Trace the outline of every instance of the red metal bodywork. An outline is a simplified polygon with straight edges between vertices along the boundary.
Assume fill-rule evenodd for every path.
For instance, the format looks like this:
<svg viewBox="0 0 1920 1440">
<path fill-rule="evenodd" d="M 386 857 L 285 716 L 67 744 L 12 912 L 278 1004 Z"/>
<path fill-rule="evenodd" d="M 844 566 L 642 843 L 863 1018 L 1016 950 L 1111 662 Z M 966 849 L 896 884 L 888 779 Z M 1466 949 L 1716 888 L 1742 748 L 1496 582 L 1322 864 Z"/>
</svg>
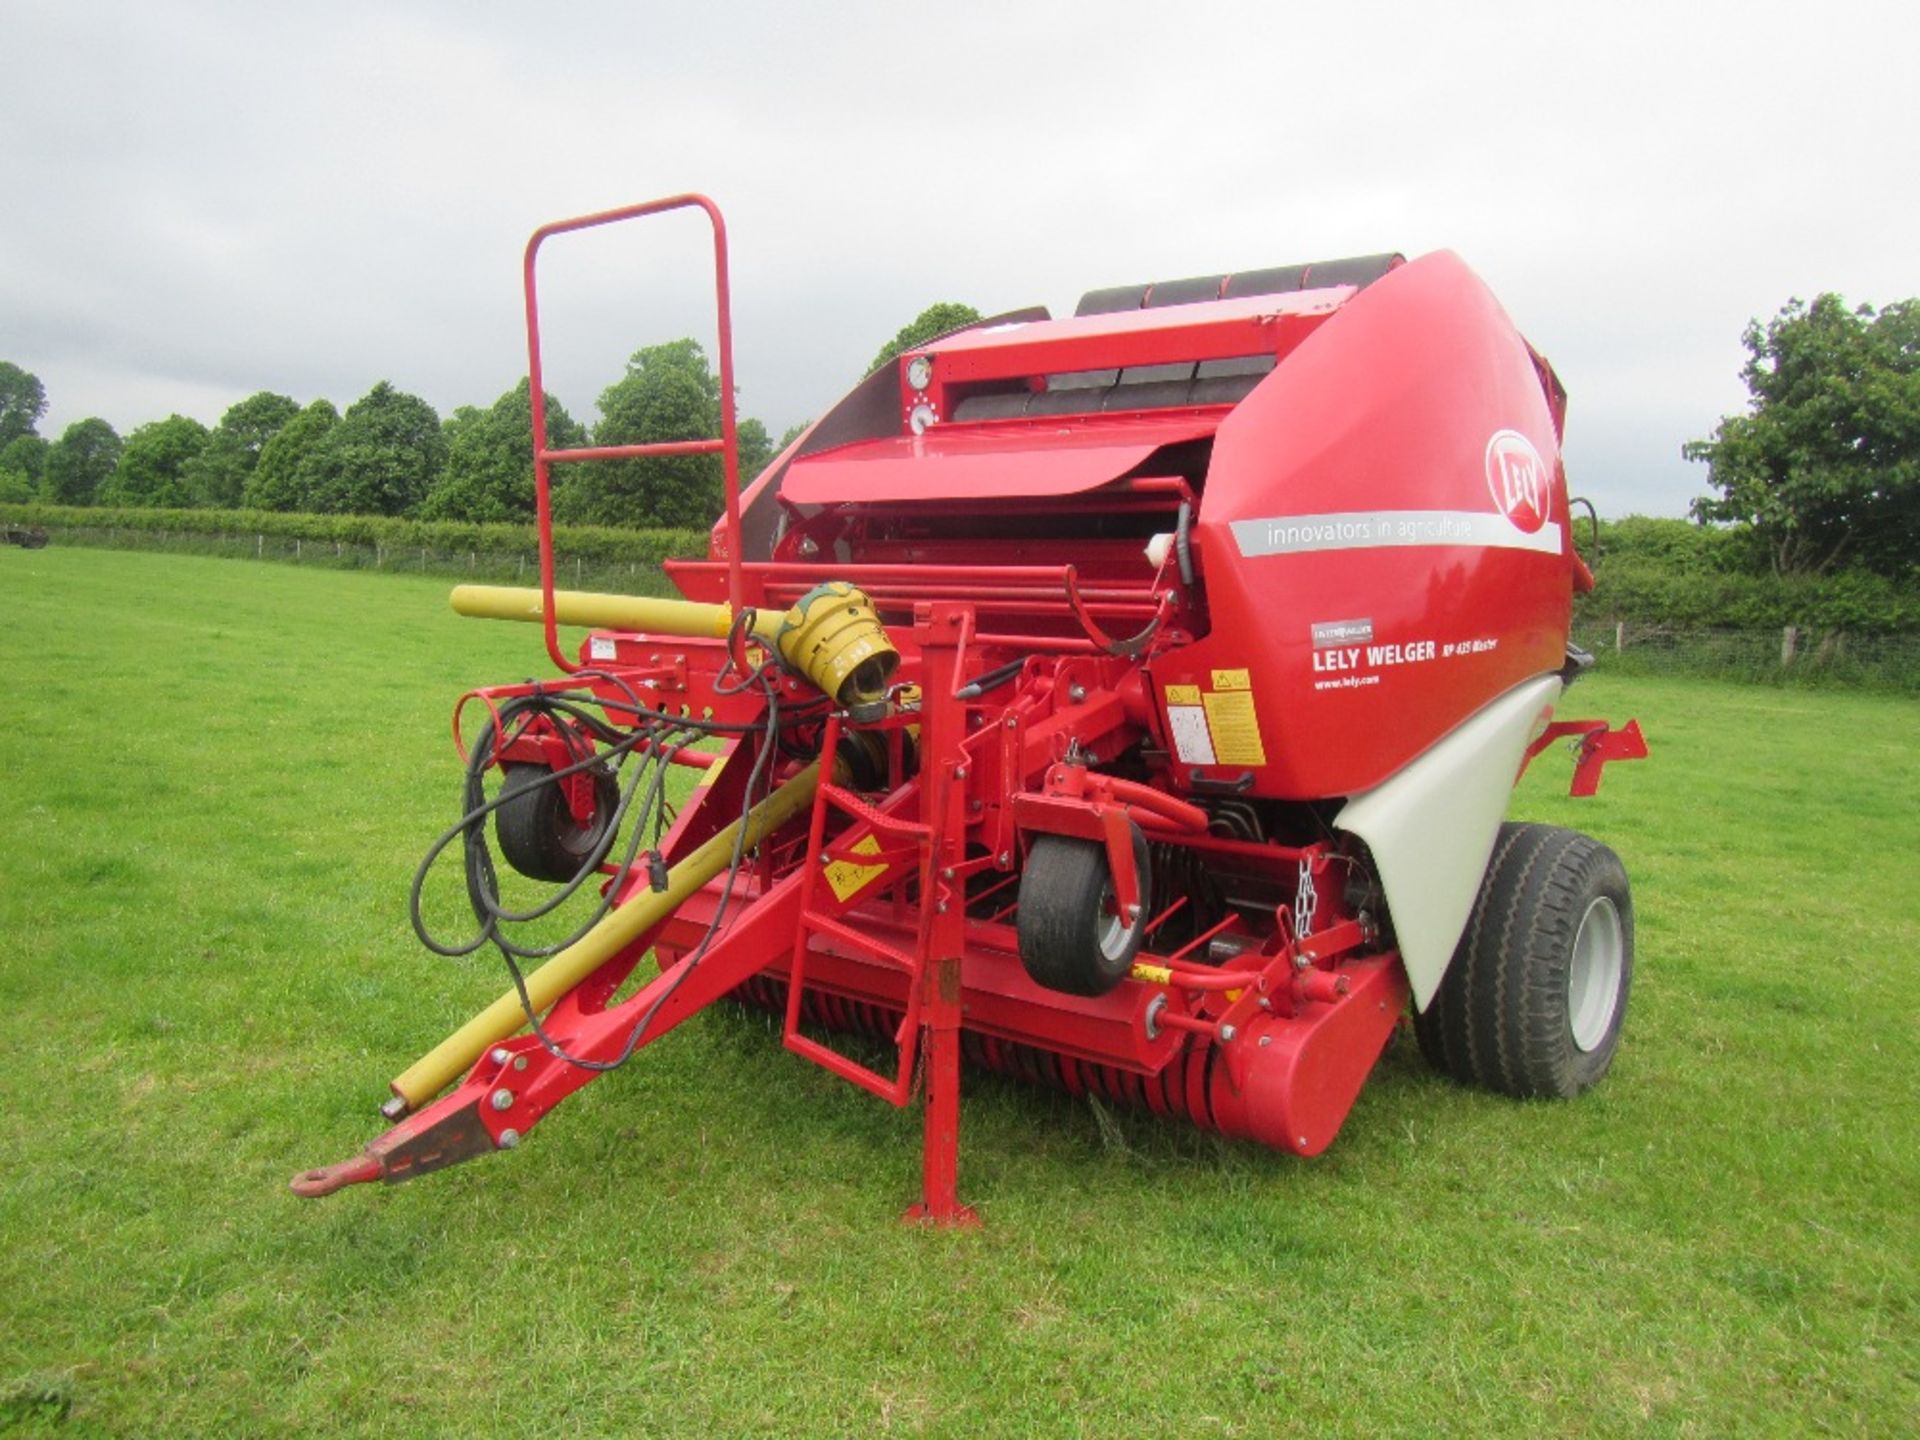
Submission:
<svg viewBox="0 0 1920 1440">
<path fill-rule="evenodd" d="M 574 671 L 555 634 L 548 495 L 552 463 L 717 449 L 726 456 L 726 504 L 708 559 L 667 566 L 689 599 L 782 610 L 828 577 L 866 591 L 902 657 L 885 717 L 834 713 L 809 743 L 823 757 L 864 731 L 888 772 L 863 790 L 839 776 L 737 876 L 711 884 L 555 1005 L 544 1024 L 558 1051 L 599 1062 L 652 1042 L 709 1002 L 730 995 L 780 1012 L 787 1048 L 899 1106 L 926 1095 L 922 1192 L 912 1218 L 962 1224 L 956 1159 L 960 1057 L 1309 1155 L 1331 1143 L 1409 997 L 1362 849 L 1329 831 L 1326 805 L 1385 780 L 1497 695 L 1565 664 L 1570 595 L 1579 578 L 1559 457 L 1562 392 L 1481 283 L 1450 253 L 1394 265 L 1364 289 L 1353 285 L 973 328 L 920 347 L 868 379 L 739 494 L 735 457 L 724 225 L 710 200 L 685 196 L 544 226 L 527 248 L 525 273 L 547 640 L 555 664 Z M 713 220 L 724 432 L 717 440 L 559 452 L 548 448 L 533 263 L 546 236 L 691 205 Z M 461 1084 L 370 1146 L 369 1157 L 303 1178 L 306 1194 L 372 1178 L 397 1179 L 519 1141 L 533 1123 L 594 1074 L 525 1036 L 492 1049 Z M 1147 938 L 1129 979 L 1093 998 L 1041 988 L 1019 960 L 1018 889 L 1030 843 L 1045 834 L 1101 845 L 1119 914 L 1137 914 Z M 598 694 L 642 686 L 664 711 L 754 725 L 766 702 L 725 685 L 727 642 L 601 632 L 589 640 Z M 659 847 L 669 862 L 714 834 L 739 810 L 758 739 L 734 738 Z M 1595 721 L 1550 730 L 1584 736 L 1583 786 L 1605 761 L 1645 751 Z M 896 1045 L 895 1063 L 877 1069 L 832 1046 L 821 1030 L 866 1030 Z M 662 973 L 627 1000 L 611 998 L 649 952 Z M 520 755 L 564 759 L 575 737 L 539 733 Z M 1150 843 L 1149 874 L 1135 866 L 1134 830 Z M 728 921 L 703 951 L 701 938 L 724 903 Z"/>
</svg>

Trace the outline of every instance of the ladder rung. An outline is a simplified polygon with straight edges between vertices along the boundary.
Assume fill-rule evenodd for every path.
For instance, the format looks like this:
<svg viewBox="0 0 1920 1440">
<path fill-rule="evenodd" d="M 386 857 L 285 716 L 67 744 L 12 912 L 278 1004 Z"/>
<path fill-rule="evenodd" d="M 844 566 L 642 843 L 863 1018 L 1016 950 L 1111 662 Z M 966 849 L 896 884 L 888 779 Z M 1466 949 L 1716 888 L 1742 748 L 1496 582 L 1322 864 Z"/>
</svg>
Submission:
<svg viewBox="0 0 1920 1440">
<path fill-rule="evenodd" d="M 803 911 L 799 920 L 803 927 L 827 935 L 875 958 L 892 964 L 910 975 L 918 974 L 920 967 L 916 958 L 908 953 L 878 941 L 816 911 Z"/>
<path fill-rule="evenodd" d="M 857 797 L 854 793 L 830 784 L 821 784 L 818 789 L 818 797 L 829 801 L 842 810 L 876 830 L 899 835 L 910 835 L 924 838 L 930 836 L 930 828 L 923 823 L 895 818 L 879 811 Z"/>
</svg>

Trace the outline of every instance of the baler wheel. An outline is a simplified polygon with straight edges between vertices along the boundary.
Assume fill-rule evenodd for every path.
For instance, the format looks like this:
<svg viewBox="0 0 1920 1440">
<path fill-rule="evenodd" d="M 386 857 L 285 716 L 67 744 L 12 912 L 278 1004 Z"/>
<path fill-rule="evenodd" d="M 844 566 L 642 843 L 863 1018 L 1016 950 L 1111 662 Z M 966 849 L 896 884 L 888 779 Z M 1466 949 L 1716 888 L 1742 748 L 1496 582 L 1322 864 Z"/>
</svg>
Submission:
<svg viewBox="0 0 1920 1440">
<path fill-rule="evenodd" d="M 1578 832 L 1540 824 L 1510 822 L 1502 826 L 1482 886 L 1448 971 L 1428 1007 L 1415 1016 L 1416 1037 L 1429 1062 L 1459 1080 L 1513 1096 L 1572 1097 L 1595 1083 L 1607 1072 L 1618 1045 L 1633 972 L 1633 912 L 1629 883 L 1622 863 L 1608 847 Z"/>
<path fill-rule="evenodd" d="M 1146 916 L 1151 912 L 1149 852 L 1145 838 L 1136 825 L 1131 831 L 1140 893 L 1140 914 L 1130 921 L 1118 914 L 1104 846 L 1090 841 L 1044 834 L 1033 841 L 1019 885 L 1017 924 L 1020 957 L 1029 976 L 1043 987 L 1068 994 L 1095 996 L 1109 992 L 1129 973 L 1142 941 Z"/>
<path fill-rule="evenodd" d="M 619 786 L 612 772 L 598 765 L 589 771 L 594 781 L 595 800 L 592 820 L 584 826 L 576 822 L 560 783 L 551 781 L 552 771 L 540 764 L 504 764 L 503 801 L 495 812 L 495 830 L 504 859 L 519 873 L 533 879 L 559 883 L 570 881 L 577 875 L 600 842 L 619 804 Z"/>
</svg>

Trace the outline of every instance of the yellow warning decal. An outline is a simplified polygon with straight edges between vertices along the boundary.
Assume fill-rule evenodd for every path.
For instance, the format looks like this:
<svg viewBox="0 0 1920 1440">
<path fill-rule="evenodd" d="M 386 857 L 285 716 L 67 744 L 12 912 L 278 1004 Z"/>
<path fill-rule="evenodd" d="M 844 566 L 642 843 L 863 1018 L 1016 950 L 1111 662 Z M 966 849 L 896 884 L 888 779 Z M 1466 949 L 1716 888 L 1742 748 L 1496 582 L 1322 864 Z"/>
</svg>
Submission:
<svg viewBox="0 0 1920 1440">
<path fill-rule="evenodd" d="M 1212 685 L 1215 690 L 1245 691 L 1250 689 L 1250 670 L 1243 669 L 1216 669 L 1212 671 Z"/>
<path fill-rule="evenodd" d="M 886 864 L 864 865 L 844 860 L 829 864 L 824 873 L 829 885 L 839 900 L 844 902 L 889 868 Z M 882 848 L 877 837 L 870 834 L 850 848 L 853 854 L 878 854 Z"/>
<path fill-rule="evenodd" d="M 1201 691 L 1197 685 L 1167 685 L 1164 692 L 1167 705 L 1201 705 Z"/>
<path fill-rule="evenodd" d="M 1204 704 L 1218 764 L 1225 765 L 1265 766 L 1266 760 L 1253 695 L 1248 690 L 1232 690 L 1224 692 L 1210 692 L 1204 696 Z"/>
</svg>

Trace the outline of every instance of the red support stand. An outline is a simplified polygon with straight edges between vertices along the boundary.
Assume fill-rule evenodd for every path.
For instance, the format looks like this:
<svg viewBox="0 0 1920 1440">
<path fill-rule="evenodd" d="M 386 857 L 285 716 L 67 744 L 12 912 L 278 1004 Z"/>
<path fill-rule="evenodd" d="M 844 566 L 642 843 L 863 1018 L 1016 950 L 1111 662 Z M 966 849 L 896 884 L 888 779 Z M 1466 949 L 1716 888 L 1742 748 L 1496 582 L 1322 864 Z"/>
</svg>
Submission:
<svg viewBox="0 0 1920 1440">
<path fill-rule="evenodd" d="M 957 697 L 962 654 L 971 626 L 971 607 L 933 602 L 916 607 L 915 632 L 922 650 L 921 748 L 926 822 L 931 830 L 921 894 L 932 898 L 933 909 L 921 977 L 925 1099 L 922 1197 L 903 1217 L 907 1222 L 941 1226 L 978 1225 L 977 1213 L 958 1199 L 961 990 L 961 966 L 966 918 L 962 862 L 970 775 L 966 750 L 965 703 Z"/>
</svg>

